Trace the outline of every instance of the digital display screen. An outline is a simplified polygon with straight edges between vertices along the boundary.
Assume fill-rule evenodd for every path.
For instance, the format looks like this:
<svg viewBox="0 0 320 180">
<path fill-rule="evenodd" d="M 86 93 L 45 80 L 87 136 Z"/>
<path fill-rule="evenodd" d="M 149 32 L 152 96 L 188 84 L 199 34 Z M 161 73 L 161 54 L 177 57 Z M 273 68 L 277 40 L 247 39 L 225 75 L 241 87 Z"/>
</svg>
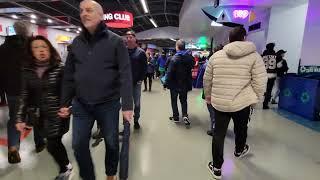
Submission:
<svg viewBox="0 0 320 180">
<path fill-rule="evenodd" d="M 13 26 L 8 26 L 6 29 L 8 37 L 9 36 L 16 35 L 16 33 Z"/>
</svg>

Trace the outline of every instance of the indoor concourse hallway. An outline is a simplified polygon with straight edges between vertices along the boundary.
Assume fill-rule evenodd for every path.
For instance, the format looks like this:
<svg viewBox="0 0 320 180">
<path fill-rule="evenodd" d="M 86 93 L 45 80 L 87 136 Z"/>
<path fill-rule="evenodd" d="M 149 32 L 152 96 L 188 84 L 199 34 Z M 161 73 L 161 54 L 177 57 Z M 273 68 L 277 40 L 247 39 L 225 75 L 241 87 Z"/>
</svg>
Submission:
<svg viewBox="0 0 320 180">
<path fill-rule="evenodd" d="M 132 131 L 130 150 L 129 180 L 207 180 L 211 178 L 207 170 L 207 164 L 211 157 L 211 138 L 206 133 L 209 126 L 209 117 L 206 106 L 201 98 L 201 90 L 193 90 L 189 95 L 189 114 L 192 125 L 190 129 L 186 129 L 184 125 L 176 125 L 167 118 L 171 115 L 169 91 L 164 91 L 158 82 L 154 82 L 154 92 L 143 92 L 142 103 L 141 121 L 142 129 L 138 132 Z M 257 109 L 249 126 L 248 142 L 251 146 L 251 153 L 245 158 L 240 160 L 233 158 L 234 144 L 234 137 L 231 122 L 225 145 L 225 161 L 222 172 L 224 180 L 319 180 L 320 174 L 320 133 L 306 128 L 282 117 L 272 110 L 264 111 Z M 7 150 L 5 146 L 0 146 L 0 180 L 49 180 L 54 178 L 58 172 L 57 168 L 46 151 L 35 155 L 32 134 L 27 139 L 22 142 L 21 149 L 22 163 L 14 166 L 7 164 Z M 104 180 L 104 143 L 103 142 L 97 147 L 91 148 L 98 180 Z M 79 180 L 78 171 L 71 147 L 71 133 L 69 132 L 64 138 L 70 158 L 75 168 L 73 180 Z M 0 113 L 1 119 L 6 110 L 2 107 Z M 0 130 L 1 137 L 5 134 L 4 129 Z"/>
</svg>

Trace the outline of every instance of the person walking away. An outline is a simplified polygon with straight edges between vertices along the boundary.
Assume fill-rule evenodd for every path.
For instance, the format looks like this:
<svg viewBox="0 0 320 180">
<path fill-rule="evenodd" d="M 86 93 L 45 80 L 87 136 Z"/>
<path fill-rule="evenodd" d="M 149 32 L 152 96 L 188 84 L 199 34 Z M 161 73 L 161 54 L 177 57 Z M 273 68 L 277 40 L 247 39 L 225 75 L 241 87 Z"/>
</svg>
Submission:
<svg viewBox="0 0 320 180">
<path fill-rule="evenodd" d="M 141 91 L 142 81 L 144 80 L 147 73 L 147 58 L 146 54 L 144 50 L 138 47 L 136 36 L 134 32 L 129 30 L 126 34 L 126 41 L 130 59 L 131 65 L 132 78 L 133 88 L 134 111 L 134 129 L 138 130 L 140 129 L 139 118 L 140 120 L 141 102 Z"/>
<path fill-rule="evenodd" d="M 224 141 L 230 120 L 232 117 L 234 123 L 235 143 L 234 157 L 242 157 L 248 154 L 250 147 L 246 142 L 247 140 L 247 126 L 249 119 L 251 107 L 258 103 L 259 99 L 262 100 L 266 85 L 267 79 L 267 75 L 264 63 L 261 57 L 256 51 L 255 45 L 251 42 L 245 41 L 246 35 L 246 30 L 242 27 L 237 27 L 230 31 L 229 38 L 230 43 L 223 48 L 223 50 L 216 52 L 210 59 L 205 72 L 204 79 L 204 85 L 206 101 L 212 104 L 215 110 L 215 127 L 212 142 L 212 161 L 208 165 L 208 169 L 215 179 L 221 179 L 221 170 L 224 160 L 223 156 L 224 152 Z"/>
<path fill-rule="evenodd" d="M 152 81 L 154 73 L 155 68 L 153 62 L 152 63 L 152 58 L 150 56 L 150 52 L 146 53 L 147 55 L 147 61 L 148 59 L 147 66 L 147 73 L 145 78 L 144 81 L 145 88 L 144 91 L 145 92 L 148 90 L 147 87 L 148 82 L 147 81 L 149 78 L 149 92 L 151 92 L 152 86 Z"/>
<path fill-rule="evenodd" d="M 161 56 L 158 58 L 158 63 L 160 75 L 160 79 L 161 78 L 165 75 L 165 65 L 167 61 L 165 52 L 162 52 Z"/>
<path fill-rule="evenodd" d="M 4 91 L 6 95 L 8 104 L 9 112 L 9 120 L 7 124 L 8 150 L 8 162 L 12 164 L 21 163 L 21 158 L 19 153 L 20 143 L 20 132 L 16 129 L 15 125 L 17 104 L 19 95 L 21 90 L 21 84 L 22 78 L 21 74 L 23 65 L 25 64 L 25 60 L 27 56 L 26 51 L 26 46 L 29 35 L 29 24 L 23 21 L 16 21 L 13 26 L 17 35 L 11 36 L 7 36 L 4 43 L 0 48 L 1 62 L 0 71 L 0 75 L 3 80 L 1 81 Z M 38 130 L 34 130 L 34 137 L 36 152 L 38 153 L 45 149 L 45 142 L 43 138 L 42 139 L 37 131 Z"/>
<path fill-rule="evenodd" d="M 278 101 L 277 100 L 279 96 L 280 90 L 280 83 L 283 76 L 287 73 L 289 69 L 286 60 L 284 58 L 286 51 L 282 50 L 280 50 L 276 53 L 277 55 L 277 77 L 274 90 L 275 93 L 274 94 L 271 102 L 273 103 L 271 104 L 277 104 Z"/>
<path fill-rule="evenodd" d="M 66 150 L 61 140 L 64 134 L 68 132 L 69 128 L 69 117 L 60 118 L 58 115 L 59 106 L 61 95 L 61 88 L 63 72 L 63 66 L 61 63 L 61 58 L 50 42 L 44 36 L 37 36 L 31 38 L 29 43 L 27 45 L 29 61 L 23 69 L 22 76 L 22 81 L 21 92 L 18 101 L 16 120 L 16 126 L 18 131 L 23 132 L 31 124 L 38 131 L 41 137 L 47 137 L 47 149 L 49 153 L 53 158 L 59 167 L 59 175 L 54 179 L 59 180 L 63 180 L 68 179 L 72 171 L 72 166 L 68 158 Z M 25 120 L 28 113 L 30 118 Z"/>
<path fill-rule="evenodd" d="M 277 75 L 277 66 L 276 57 L 276 53 L 274 49 L 275 45 L 274 43 L 270 43 L 266 45 L 266 49 L 263 53 L 263 58 L 268 75 L 268 79 L 265 97 L 263 104 L 263 109 L 269 109 L 269 103 L 271 99 L 272 91 Z"/>
<path fill-rule="evenodd" d="M 73 131 L 72 136 L 73 140 L 72 144 L 76 160 L 79 166 L 80 177 L 85 180 L 95 180 L 96 178 L 92 158 L 90 153 L 89 144 L 91 135 L 91 131 L 95 121 L 101 126 L 102 133 L 104 138 L 106 155 L 105 158 L 105 172 L 107 180 L 115 180 L 117 172 L 119 159 L 119 112 L 121 107 L 124 121 L 130 121 L 133 115 L 132 88 L 132 77 L 130 63 L 127 49 L 122 38 L 109 30 L 107 28 L 103 19 L 103 10 L 101 5 L 95 1 L 91 0 L 85 0 L 80 3 L 80 18 L 83 25 L 83 30 L 80 35 L 75 38 L 71 46 L 71 50 L 67 58 L 64 75 L 61 103 L 61 107 L 59 111 L 60 116 L 64 117 L 70 115 L 70 110 L 68 107 L 72 104 L 73 121 L 72 128 Z"/>
<path fill-rule="evenodd" d="M 182 109 L 182 115 L 185 125 L 189 126 L 190 124 L 188 113 L 188 104 L 187 102 L 188 92 L 192 90 L 192 69 L 194 64 L 192 56 L 189 55 L 185 48 L 185 40 L 178 40 L 176 43 L 176 47 L 177 53 L 171 58 L 167 74 L 167 78 L 165 82 L 165 86 L 170 89 L 171 99 L 171 103 L 173 116 L 169 118 L 175 122 L 179 122 L 179 112 L 177 103 L 177 99 L 179 95 L 179 97 Z"/>
</svg>

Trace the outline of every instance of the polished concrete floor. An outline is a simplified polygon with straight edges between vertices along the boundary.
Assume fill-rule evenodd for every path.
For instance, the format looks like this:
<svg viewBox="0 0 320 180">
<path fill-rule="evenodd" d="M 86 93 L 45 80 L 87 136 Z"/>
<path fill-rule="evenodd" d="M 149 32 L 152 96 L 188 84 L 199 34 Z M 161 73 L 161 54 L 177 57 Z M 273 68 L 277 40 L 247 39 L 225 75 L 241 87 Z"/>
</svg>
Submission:
<svg viewBox="0 0 320 180">
<path fill-rule="evenodd" d="M 169 92 L 162 89 L 157 81 L 152 92 L 144 92 L 142 98 L 142 114 L 141 119 L 142 129 L 138 132 L 132 130 L 130 156 L 129 180 L 207 180 L 212 178 L 205 167 L 211 158 L 211 138 L 205 134 L 209 126 L 209 119 L 205 104 L 202 100 L 200 90 L 194 90 L 189 95 L 189 114 L 193 125 L 188 129 L 181 125 L 175 124 L 168 119 L 170 112 Z M 231 122 L 225 144 L 225 162 L 223 168 L 223 180 L 320 180 L 320 133 L 309 129 L 286 119 L 273 110 L 263 111 L 257 108 L 249 125 L 248 142 L 252 146 L 251 152 L 246 158 L 239 160 L 233 157 L 234 143 L 233 126 Z M 5 147 L 0 147 L 0 180 L 50 180 L 57 175 L 57 168 L 52 159 L 46 151 L 35 155 L 32 134 L 27 139 L 22 142 L 21 149 L 22 163 L 14 166 L 7 164 L 7 151 Z M 104 179 L 104 146 L 103 141 L 99 146 L 91 149 L 95 164 L 95 168 L 98 180 Z M 75 167 L 73 180 L 79 180 L 78 171 L 71 147 L 71 131 L 64 138 L 64 142 L 67 148 L 71 161 Z M 7 111 L 2 108 L 0 112 L 1 119 Z M 0 134 L 6 134 L 2 128 Z"/>
</svg>

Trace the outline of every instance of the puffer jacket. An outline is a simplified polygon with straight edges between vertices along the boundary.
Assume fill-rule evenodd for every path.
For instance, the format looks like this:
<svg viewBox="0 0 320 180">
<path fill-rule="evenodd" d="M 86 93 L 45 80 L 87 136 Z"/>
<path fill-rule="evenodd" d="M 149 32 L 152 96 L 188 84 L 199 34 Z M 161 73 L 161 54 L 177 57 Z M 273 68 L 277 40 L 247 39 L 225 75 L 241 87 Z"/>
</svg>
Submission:
<svg viewBox="0 0 320 180">
<path fill-rule="evenodd" d="M 216 52 L 210 59 L 205 72 L 204 79 L 204 84 L 205 96 L 211 95 L 211 102 L 215 109 L 224 112 L 236 112 L 241 110 L 262 100 L 266 89 L 267 75 L 264 63 L 260 55 L 256 52 L 256 48 L 254 44 L 250 42 L 242 42 L 238 41 L 229 44 L 224 47 L 223 50 Z"/>
<path fill-rule="evenodd" d="M 60 63 L 50 64 L 50 65 L 43 75 L 42 79 L 38 78 L 35 68 L 35 66 L 31 64 L 24 67 L 22 74 L 23 76 L 21 93 L 20 94 L 17 112 L 17 122 L 25 122 L 32 125 L 39 130 L 41 136 L 51 138 L 62 136 L 64 134 L 69 131 L 69 119 L 61 119 L 57 114 L 60 106 L 61 88 L 62 79 L 63 73 L 63 67 Z M 27 118 L 29 122 L 25 121 L 27 116 L 32 118 Z"/>
</svg>

